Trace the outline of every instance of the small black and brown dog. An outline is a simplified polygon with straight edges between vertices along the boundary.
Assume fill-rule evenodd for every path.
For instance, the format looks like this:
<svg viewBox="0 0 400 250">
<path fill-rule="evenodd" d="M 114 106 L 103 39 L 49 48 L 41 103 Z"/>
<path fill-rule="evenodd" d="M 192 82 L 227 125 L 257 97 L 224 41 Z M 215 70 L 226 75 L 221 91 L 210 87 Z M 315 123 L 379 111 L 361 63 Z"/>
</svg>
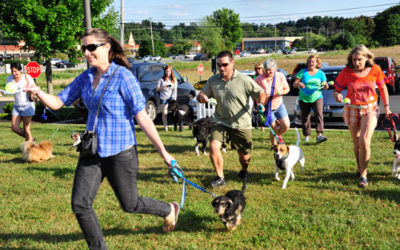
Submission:
<svg viewBox="0 0 400 250">
<path fill-rule="evenodd" d="M 235 230 L 238 224 L 240 225 L 242 217 L 242 212 L 244 211 L 246 204 L 246 199 L 244 195 L 245 190 L 248 177 L 248 174 L 245 175 L 243 186 L 241 191 L 237 190 L 230 190 L 223 196 L 216 197 L 212 202 L 212 206 L 214 207 L 215 211 L 222 221 L 227 229 L 231 231 Z"/>
<path fill-rule="evenodd" d="M 177 127 L 179 123 L 179 131 L 182 132 L 183 130 L 183 122 L 187 122 L 186 123 L 191 130 L 194 119 L 194 112 L 192 107 L 187 104 L 185 104 L 179 105 L 177 101 L 176 100 L 172 100 L 168 102 L 168 108 L 171 112 L 172 114 L 174 125 L 174 130 L 177 131 Z"/>
</svg>

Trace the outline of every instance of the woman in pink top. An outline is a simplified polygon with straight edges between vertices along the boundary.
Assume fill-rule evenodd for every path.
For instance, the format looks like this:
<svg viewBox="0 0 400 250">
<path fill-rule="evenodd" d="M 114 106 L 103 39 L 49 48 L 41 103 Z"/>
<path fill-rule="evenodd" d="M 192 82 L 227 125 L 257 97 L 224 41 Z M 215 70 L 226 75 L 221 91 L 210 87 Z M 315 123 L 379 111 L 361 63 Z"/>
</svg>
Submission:
<svg viewBox="0 0 400 250">
<path fill-rule="evenodd" d="M 379 108 L 377 104 L 377 99 L 376 86 L 380 91 L 386 117 L 389 118 L 391 112 L 389 104 L 389 97 L 384 80 L 385 76 L 379 66 L 373 63 L 374 55 L 363 45 L 358 45 L 348 54 L 346 67 L 341 72 L 335 80 L 335 88 L 334 97 L 337 102 L 343 102 L 343 98 L 341 91 L 347 88 L 348 90 L 346 98 L 350 100 L 344 107 L 343 118 L 349 129 L 352 137 L 354 147 L 353 147 L 357 163 L 357 170 L 360 177 L 359 186 L 364 187 L 368 186 L 367 173 L 367 169 L 370 158 L 371 150 L 370 146 L 372 137 L 377 124 L 377 118 L 379 114 Z"/>
<path fill-rule="evenodd" d="M 268 109 L 268 103 L 270 98 L 272 98 L 271 105 L 272 112 L 271 115 L 271 122 L 270 126 L 278 137 L 278 143 L 283 143 L 282 135 L 289 129 L 290 123 L 287 111 L 285 105 L 284 105 L 282 96 L 289 93 L 290 89 L 286 79 L 284 75 L 277 71 L 277 65 L 274 59 L 267 59 L 264 63 L 264 73 L 256 78 L 256 82 L 263 88 L 266 95 L 266 100 L 264 104 L 267 111 Z M 273 147 L 277 143 L 272 133 L 270 133 L 270 139 Z M 274 92 L 271 95 L 271 89 L 275 78 Z"/>
</svg>

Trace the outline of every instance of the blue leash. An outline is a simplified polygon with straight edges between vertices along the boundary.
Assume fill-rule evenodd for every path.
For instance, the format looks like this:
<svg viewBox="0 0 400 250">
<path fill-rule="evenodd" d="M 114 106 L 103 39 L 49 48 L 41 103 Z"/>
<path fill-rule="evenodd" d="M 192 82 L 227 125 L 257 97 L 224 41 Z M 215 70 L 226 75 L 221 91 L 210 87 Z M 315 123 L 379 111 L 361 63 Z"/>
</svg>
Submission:
<svg viewBox="0 0 400 250">
<path fill-rule="evenodd" d="M 263 112 L 261 107 L 259 103 L 258 108 L 259 114 L 261 118 L 260 120 L 263 121 L 265 121 L 265 126 L 268 126 L 271 132 L 277 141 L 279 141 L 278 137 L 277 136 L 273 130 L 268 122 L 268 120 Z"/>
<path fill-rule="evenodd" d="M 183 182 L 182 187 L 182 194 L 180 208 L 183 209 L 184 204 L 186 197 L 186 182 L 192 186 L 200 190 L 209 194 L 213 197 L 217 197 L 214 194 L 199 186 L 185 178 L 183 172 L 182 168 L 179 166 L 175 160 L 174 159 L 171 163 L 171 167 L 172 166 L 169 170 L 169 172 L 175 183 L 179 182 L 177 177 L 181 178 Z"/>
</svg>

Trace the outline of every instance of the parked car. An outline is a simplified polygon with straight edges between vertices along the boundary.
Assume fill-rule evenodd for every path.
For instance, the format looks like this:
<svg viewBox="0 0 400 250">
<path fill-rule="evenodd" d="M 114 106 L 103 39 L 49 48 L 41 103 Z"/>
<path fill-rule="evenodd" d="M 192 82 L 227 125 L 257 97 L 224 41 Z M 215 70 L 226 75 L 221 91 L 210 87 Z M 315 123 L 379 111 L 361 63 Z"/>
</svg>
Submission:
<svg viewBox="0 0 400 250">
<path fill-rule="evenodd" d="M 344 105 L 343 103 L 338 103 L 333 99 L 334 86 L 332 85 L 326 90 L 322 90 L 323 100 L 323 106 L 324 124 L 327 126 L 340 126 L 338 127 L 346 126 L 343 120 L 342 116 Z M 320 68 L 325 74 L 327 78 L 327 82 L 335 81 L 336 78 L 341 71 L 345 66 L 329 66 L 325 67 Z M 295 107 L 294 112 L 294 121 L 296 125 L 301 126 L 301 114 L 298 98 L 297 98 Z M 314 113 L 312 109 L 311 114 L 311 121 L 314 126 Z M 345 90 L 341 92 L 345 98 L 348 90 Z"/>
<path fill-rule="evenodd" d="M 60 61 L 55 63 L 55 66 L 58 68 L 73 68 L 77 67 L 77 64 L 75 63 L 70 62 L 66 60 L 62 60 Z"/>
<path fill-rule="evenodd" d="M 389 57 L 375 57 L 374 60 L 375 64 L 379 65 L 386 76 L 386 85 L 390 94 L 399 93 L 400 91 L 400 74 L 398 71 L 399 69 L 395 62 L 393 58 Z"/>
<path fill-rule="evenodd" d="M 261 49 L 257 49 L 256 52 L 256 54 L 265 54 L 266 53 L 265 49 L 259 48 Z"/>
<path fill-rule="evenodd" d="M 154 61 L 160 61 L 162 57 L 159 55 L 155 55 L 157 56 L 153 56 L 152 59 Z"/>
<path fill-rule="evenodd" d="M 199 60 L 204 61 L 202 60 L 206 61 L 210 59 L 208 57 L 207 55 L 202 53 L 198 53 L 193 59 L 194 60 Z"/>
<path fill-rule="evenodd" d="M 51 65 L 54 66 L 55 66 L 56 63 L 61 61 L 61 59 L 57 58 L 51 58 L 50 61 Z M 44 61 L 43 63 L 44 67 L 46 65 L 46 61 Z"/>
<path fill-rule="evenodd" d="M 309 54 L 313 54 L 317 53 L 317 50 L 313 48 L 309 49 L 308 52 Z"/>
<path fill-rule="evenodd" d="M 144 61 L 151 61 L 152 60 L 152 56 L 148 55 L 145 56 L 141 59 Z"/>
<path fill-rule="evenodd" d="M 197 54 L 188 54 L 184 56 L 184 59 L 188 59 L 193 60 L 196 55 Z"/>
<path fill-rule="evenodd" d="M 159 92 L 156 91 L 156 87 L 159 79 L 163 76 L 164 72 L 163 68 L 167 65 L 162 63 L 144 62 L 140 62 L 131 64 L 131 71 L 138 80 L 143 94 L 146 99 L 146 110 L 152 120 L 153 120 L 162 112 L 159 97 Z M 173 69 L 175 77 L 178 83 L 178 93 L 177 100 L 179 104 L 189 104 L 189 95 L 194 89 L 193 85 L 189 83 L 187 77 L 183 77 L 174 69 Z"/>
<path fill-rule="evenodd" d="M 287 75 L 287 81 L 289 85 L 290 89 L 290 95 L 298 95 L 298 89 L 293 87 L 294 82 L 297 74 L 301 69 L 307 68 L 307 64 L 305 63 L 298 63 L 294 68 L 292 72 L 292 73 Z"/>
<path fill-rule="evenodd" d="M 240 54 L 240 57 L 244 57 L 251 56 L 251 53 L 247 51 L 244 51 L 240 52 L 239 56 Z"/>
</svg>

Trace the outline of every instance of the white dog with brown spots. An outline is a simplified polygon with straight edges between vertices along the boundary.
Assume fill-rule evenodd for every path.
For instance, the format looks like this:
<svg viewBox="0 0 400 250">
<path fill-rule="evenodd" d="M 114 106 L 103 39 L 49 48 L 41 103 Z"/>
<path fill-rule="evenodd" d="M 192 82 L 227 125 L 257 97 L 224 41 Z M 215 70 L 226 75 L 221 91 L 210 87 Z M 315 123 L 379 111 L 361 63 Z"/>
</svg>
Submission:
<svg viewBox="0 0 400 250">
<path fill-rule="evenodd" d="M 297 140 L 296 145 L 290 145 L 290 146 L 283 144 L 279 144 L 274 147 L 275 171 L 275 179 L 280 181 L 279 174 L 279 169 L 286 171 L 286 175 L 281 189 L 285 189 L 288 181 L 290 177 L 294 180 L 294 176 L 293 169 L 296 163 L 300 163 L 301 167 L 301 171 L 303 171 L 305 160 L 304 156 L 300 147 L 299 146 L 300 140 L 300 136 L 298 131 L 296 127 L 295 128 L 297 135 Z"/>
</svg>

